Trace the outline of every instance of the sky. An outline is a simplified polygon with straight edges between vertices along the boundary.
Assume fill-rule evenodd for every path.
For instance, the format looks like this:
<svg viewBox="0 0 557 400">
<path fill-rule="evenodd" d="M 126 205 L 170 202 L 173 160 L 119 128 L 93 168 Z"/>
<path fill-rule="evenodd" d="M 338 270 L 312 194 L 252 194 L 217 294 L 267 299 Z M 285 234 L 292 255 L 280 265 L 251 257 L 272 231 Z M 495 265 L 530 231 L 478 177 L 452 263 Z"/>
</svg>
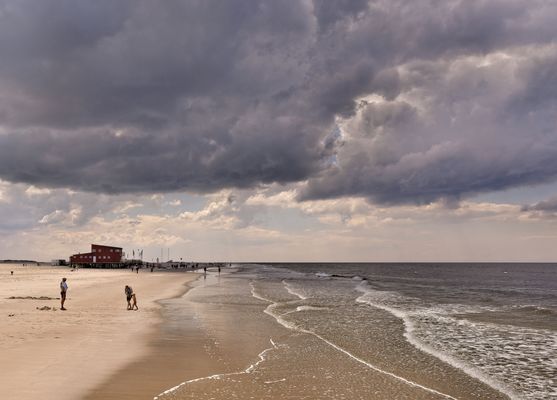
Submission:
<svg viewBox="0 0 557 400">
<path fill-rule="evenodd" d="M 54 259 L 89 251 L 91 243 L 120 246 L 129 254 L 142 248 L 145 260 L 248 261 L 556 261 L 557 252 L 557 2 L 550 0 L 314 0 L 154 1 L 0 0 L 0 258 Z"/>
</svg>

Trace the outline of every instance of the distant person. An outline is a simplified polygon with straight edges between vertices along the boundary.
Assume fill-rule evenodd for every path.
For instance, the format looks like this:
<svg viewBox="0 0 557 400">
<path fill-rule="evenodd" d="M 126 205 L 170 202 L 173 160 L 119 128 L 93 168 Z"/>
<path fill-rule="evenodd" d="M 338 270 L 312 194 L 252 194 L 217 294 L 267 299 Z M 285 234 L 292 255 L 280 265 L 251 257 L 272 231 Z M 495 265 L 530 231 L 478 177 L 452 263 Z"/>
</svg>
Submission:
<svg viewBox="0 0 557 400">
<path fill-rule="evenodd" d="M 11 271 L 11 275 L 13 275 L 13 271 Z"/>
<path fill-rule="evenodd" d="M 207 268 L 205 265 L 203 268 L 205 275 L 207 272 Z"/>
<path fill-rule="evenodd" d="M 61 310 L 66 310 L 66 308 L 64 306 L 65 301 L 68 288 L 68 286 L 66 282 L 66 278 L 62 278 L 62 281 L 60 282 L 61 304 Z"/>
<path fill-rule="evenodd" d="M 219 264 L 218 269 L 218 274 L 222 273 L 221 272 L 221 267 Z"/>
<path fill-rule="evenodd" d="M 131 297 L 132 299 L 132 303 L 131 310 L 138 310 L 136 295 L 135 293 L 132 293 Z"/>
<path fill-rule="evenodd" d="M 133 289 L 130 286 L 126 285 L 125 288 L 125 292 L 127 303 L 127 310 L 131 310 L 132 308 L 131 302 L 133 293 Z"/>
</svg>

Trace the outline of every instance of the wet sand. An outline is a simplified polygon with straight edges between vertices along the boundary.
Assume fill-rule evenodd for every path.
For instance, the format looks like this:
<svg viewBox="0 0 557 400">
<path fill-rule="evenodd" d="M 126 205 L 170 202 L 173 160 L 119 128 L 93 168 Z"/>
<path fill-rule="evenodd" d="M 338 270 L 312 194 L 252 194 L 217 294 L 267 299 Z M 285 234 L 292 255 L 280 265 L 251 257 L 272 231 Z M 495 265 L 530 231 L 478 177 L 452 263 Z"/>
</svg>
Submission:
<svg viewBox="0 0 557 400">
<path fill-rule="evenodd" d="M 220 278 L 217 274 L 209 273 L 205 279 L 201 276 L 199 280 L 189 284 L 193 289 L 194 295 L 189 297 L 190 290 L 182 297 L 163 300 L 161 312 L 164 323 L 157 326 L 156 332 L 151 336 L 147 351 L 142 358 L 130 363 L 89 392 L 85 399 L 90 400 L 113 399 L 152 399 L 161 393 L 189 379 L 194 379 L 221 373 L 228 373 L 242 370 L 249 366 L 261 351 L 270 345 L 267 338 L 254 337 L 250 332 L 261 327 L 260 321 L 252 317 L 261 312 L 261 306 L 250 304 L 221 304 L 218 287 Z M 237 310 L 240 305 L 242 310 Z"/>
<path fill-rule="evenodd" d="M 210 274 L 207 278 L 192 283 L 193 288 L 182 297 L 163 301 L 162 315 L 165 322 L 158 327 L 143 358 L 127 365 L 87 395 L 86 400 L 115 399 L 158 399 L 162 400 L 251 398 L 256 399 L 449 399 L 507 399 L 508 397 L 457 369 L 427 354 L 421 352 L 403 339 L 402 322 L 392 342 L 377 341 L 375 347 L 355 357 L 342 351 L 344 338 L 349 337 L 349 333 L 340 330 L 322 337 L 290 329 L 280 324 L 272 315 L 264 312 L 270 304 L 253 296 L 249 286 L 250 280 L 235 278 L 233 274 Z M 283 300 L 292 301 L 292 296 L 286 293 Z M 379 329 L 383 322 L 378 320 L 376 325 Z"/>
<path fill-rule="evenodd" d="M 137 274 L 127 270 L 101 270 L 81 269 L 72 273 L 69 268 L 10 265 L 0 264 L 0 399 L 39 399 L 74 400 L 80 398 L 120 369 L 147 354 L 149 343 L 160 320 L 160 305 L 155 301 L 182 294 L 186 290 L 185 283 L 199 277 L 193 273 L 149 272 L 144 270 Z M 124 290 L 125 284 L 131 285 L 137 294 L 139 311 L 127 311 Z M 62 277 L 67 277 L 69 288 L 66 304 L 67 311 L 60 311 L 59 284 Z"/>
</svg>

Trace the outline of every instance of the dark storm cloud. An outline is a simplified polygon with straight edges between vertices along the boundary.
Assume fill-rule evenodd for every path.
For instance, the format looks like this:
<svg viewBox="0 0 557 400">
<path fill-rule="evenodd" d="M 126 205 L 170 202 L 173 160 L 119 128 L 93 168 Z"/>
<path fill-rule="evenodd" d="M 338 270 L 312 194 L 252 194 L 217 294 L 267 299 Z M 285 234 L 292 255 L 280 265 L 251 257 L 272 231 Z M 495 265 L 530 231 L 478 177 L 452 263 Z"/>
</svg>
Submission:
<svg viewBox="0 0 557 400">
<path fill-rule="evenodd" d="M 301 198 L 316 198 L 361 195 L 380 202 L 423 202 L 550 180 L 557 178 L 557 147 L 551 113 L 555 111 L 555 91 L 542 82 L 555 79 L 553 66 L 556 6 L 545 1 L 418 1 L 287 1 L 245 1 L 89 2 L 72 1 L 0 2 L 0 180 L 109 193 L 185 190 L 211 191 L 226 187 L 252 187 L 264 183 L 309 181 Z M 486 66 L 480 59 L 466 63 L 467 58 L 509 53 L 504 77 L 497 62 Z"/>
<path fill-rule="evenodd" d="M 522 211 L 529 211 L 540 212 L 546 214 L 553 214 L 557 213 L 557 197 L 555 197 L 530 205 L 525 205 L 522 207 Z"/>
</svg>

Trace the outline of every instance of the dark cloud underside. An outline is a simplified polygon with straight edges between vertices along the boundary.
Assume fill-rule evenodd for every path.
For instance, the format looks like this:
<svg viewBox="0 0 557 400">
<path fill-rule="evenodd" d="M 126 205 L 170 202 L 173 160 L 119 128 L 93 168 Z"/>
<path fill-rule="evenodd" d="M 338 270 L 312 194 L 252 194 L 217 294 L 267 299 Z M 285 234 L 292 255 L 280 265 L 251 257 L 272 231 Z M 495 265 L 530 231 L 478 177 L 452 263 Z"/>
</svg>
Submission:
<svg viewBox="0 0 557 400">
<path fill-rule="evenodd" d="M 0 1 L 0 180 L 109 193 L 187 190 L 204 192 L 229 187 L 251 187 L 267 183 L 308 182 L 300 196 L 305 199 L 360 195 L 380 203 L 423 202 L 554 180 L 557 176 L 556 88 L 557 52 L 555 41 L 557 4 L 546 1 L 298 1 L 200 1 L 143 1 Z"/>
</svg>

